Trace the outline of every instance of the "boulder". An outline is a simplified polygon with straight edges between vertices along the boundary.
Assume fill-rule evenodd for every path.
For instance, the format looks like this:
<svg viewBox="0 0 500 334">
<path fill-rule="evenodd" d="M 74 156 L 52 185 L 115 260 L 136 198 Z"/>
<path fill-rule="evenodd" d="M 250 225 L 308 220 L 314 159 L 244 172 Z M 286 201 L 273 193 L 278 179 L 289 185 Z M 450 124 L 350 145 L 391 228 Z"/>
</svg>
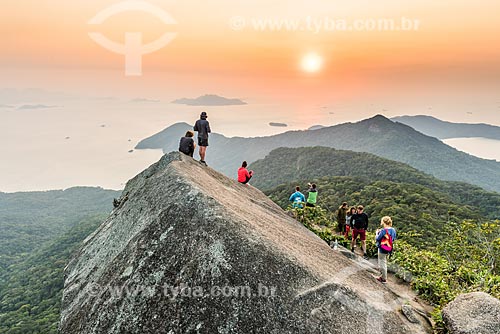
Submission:
<svg viewBox="0 0 500 334">
<path fill-rule="evenodd" d="M 448 330 L 452 334 L 500 334 L 500 300 L 497 299 L 483 292 L 474 292 L 460 295 L 453 301 L 448 304 L 442 311 L 443 319 Z"/>
<path fill-rule="evenodd" d="M 60 327 L 62 334 L 119 333 L 361 333 L 426 333 L 420 325 L 410 323 L 401 313 L 402 300 L 387 286 L 381 284 L 363 267 L 330 248 L 327 244 L 292 218 L 254 187 L 242 185 L 184 155 L 174 152 L 164 156 L 157 162 L 128 182 L 121 197 L 126 198 L 88 239 L 66 267 Z"/>
</svg>

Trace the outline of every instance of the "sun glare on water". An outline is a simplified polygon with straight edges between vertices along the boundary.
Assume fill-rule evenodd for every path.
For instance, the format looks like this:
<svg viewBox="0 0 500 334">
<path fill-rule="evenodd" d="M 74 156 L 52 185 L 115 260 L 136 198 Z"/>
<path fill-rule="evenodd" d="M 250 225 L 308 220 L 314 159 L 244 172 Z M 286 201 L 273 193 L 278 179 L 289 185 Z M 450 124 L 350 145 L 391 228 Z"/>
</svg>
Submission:
<svg viewBox="0 0 500 334">
<path fill-rule="evenodd" d="M 323 58 L 317 54 L 315 53 L 308 53 L 302 58 L 301 65 L 302 70 L 309 73 L 314 73 L 320 71 L 323 65 Z"/>
</svg>

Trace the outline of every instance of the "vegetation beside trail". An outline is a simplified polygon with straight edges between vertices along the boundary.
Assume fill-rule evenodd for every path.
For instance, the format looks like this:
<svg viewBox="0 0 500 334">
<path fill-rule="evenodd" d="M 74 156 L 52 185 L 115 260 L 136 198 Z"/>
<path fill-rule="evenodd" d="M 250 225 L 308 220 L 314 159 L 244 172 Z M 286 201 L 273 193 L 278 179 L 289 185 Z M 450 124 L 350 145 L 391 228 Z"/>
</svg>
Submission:
<svg viewBox="0 0 500 334">
<path fill-rule="evenodd" d="M 397 275 L 406 279 L 411 276 L 411 287 L 423 298 L 436 308 L 432 315 L 436 323 L 435 327 L 436 333 L 445 333 L 441 312 L 442 308 L 460 294 L 475 291 L 482 291 L 500 299 L 500 221 L 493 221 L 482 223 L 467 220 L 459 223 L 450 222 L 443 230 L 447 236 L 434 246 L 428 246 L 434 243 L 419 244 L 414 241 L 416 237 L 423 237 L 422 233 L 412 232 L 399 232 L 394 251 L 388 261 L 399 268 Z M 287 208 L 297 220 L 325 241 L 330 244 L 336 240 L 339 244 L 349 249 L 351 241 L 336 233 L 337 224 L 334 220 L 334 213 L 317 206 L 313 208 Z M 375 234 L 367 231 L 367 254 L 371 257 L 377 257 L 377 248 L 375 244 Z M 394 226 L 398 228 L 397 221 Z M 429 234 L 426 238 L 433 236 Z"/>
</svg>

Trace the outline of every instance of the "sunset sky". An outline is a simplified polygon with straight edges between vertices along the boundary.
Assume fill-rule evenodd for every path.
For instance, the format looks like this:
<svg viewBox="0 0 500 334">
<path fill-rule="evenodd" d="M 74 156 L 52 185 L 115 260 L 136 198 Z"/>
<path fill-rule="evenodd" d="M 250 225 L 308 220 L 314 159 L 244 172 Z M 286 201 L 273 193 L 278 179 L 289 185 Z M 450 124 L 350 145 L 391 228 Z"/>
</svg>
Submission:
<svg viewBox="0 0 500 334">
<path fill-rule="evenodd" d="M 194 122 L 201 111 L 208 111 L 213 131 L 230 136 L 263 136 L 290 130 L 302 130 L 314 125 L 331 125 L 364 119 L 379 114 L 389 116 L 427 114 L 446 120 L 473 123 L 484 122 L 500 126 L 500 2 L 496 0 L 411 1 L 387 0 L 326 1 L 254 0 L 174 1 L 66 0 L 18 0 L 3 2 L 0 13 L 2 43 L 0 55 L 0 141 L 11 144 L 0 147 L 0 157 L 9 163 L 0 164 L 0 191 L 38 190 L 70 187 L 76 185 L 96 185 L 120 189 L 125 181 L 159 158 L 163 152 L 133 150 L 137 142 L 177 122 Z M 175 39 L 155 52 L 142 56 L 141 76 L 125 76 L 125 56 L 107 50 L 93 40 L 90 33 L 97 33 L 118 45 L 124 45 L 126 33 L 134 33 L 138 45 L 150 44 L 167 33 L 176 33 Z M 220 107 L 194 107 L 171 104 L 172 100 L 185 97 L 193 98 L 206 94 L 243 99 L 249 105 Z M 492 143 L 455 142 L 454 146 L 490 159 Z M 121 11 L 105 18 L 106 10 L 117 4 L 129 8 L 135 4 L 154 6 L 153 14 L 140 11 Z M 370 29 L 368 24 L 382 20 L 394 22 L 385 29 Z M 287 123 L 287 128 L 270 127 L 269 122 Z M 161 15 L 171 18 L 177 24 L 166 24 Z M 408 22 L 415 23 L 414 29 L 406 29 Z M 128 54 L 139 48 L 130 45 Z"/>
<path fill-rule="evenodd" d="M 307 105 L 365 100 L 405 106 L 451 103 L 499 102 L 500 75 L 500 4 L 497 0 L 471 1 L 416 1 L 412 3 L 393 0 L 321 1 L 250 1 L 219 0 L 213 1 L 148 1 L 169 13 L 179 24 L 168 26 L 152 15 L 140 12 L 123 13 L 110 18 L 100 26 L 89 26 L 88 21 L 103 9 L 120 1 L 96 0 L 19 0 L 2 4 L 0 32 L 4 38 L 0 59 L 0 85 L 4 87 L 21 88 L 31 87 L 82 94 L 101 95 L 168 97 L 196 96 L 206 93 L 216 93 L 226 96 L 246 98 L 262 103 L 276 103 L 285 100 Z M 302 20 L 308 17 L 318 20 L 325 18 L 349 20 L 391 18 L 398 20 L 402 17 L 421 21 L 418 31 L 286 31 L 256 31 L 251 25 L 251 20 L 274 19 Z M 99 31 L 115 42 L 123 42 L 125 32 L 142 32 L 146 42 L 153 41 L 167 31 L 179 33 L 173 41 L 162 49 L 143 58 L 143 77 L 124 77 L 123 72 L 124 56 L 105 50 L 88 37 L 90 31 Z M 322 69 L 313 75 L 300 69 L 301 57 L 313 51 L 325 60 Z M 231 29 L 231 17 L 246 18 L 247 26 L 241 30 Z"/>
</svg>

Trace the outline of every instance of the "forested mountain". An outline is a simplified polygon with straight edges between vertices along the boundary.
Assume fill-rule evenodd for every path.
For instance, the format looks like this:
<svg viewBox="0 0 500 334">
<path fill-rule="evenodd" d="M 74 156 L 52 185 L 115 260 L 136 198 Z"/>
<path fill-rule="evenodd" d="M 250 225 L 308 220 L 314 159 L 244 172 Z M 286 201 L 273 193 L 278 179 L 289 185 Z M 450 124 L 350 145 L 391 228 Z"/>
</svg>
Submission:
<svg viewBox="0 0 500 334">
<path fill-rule="evenodd" d="M 431 116 L 421 115 L 415 116 L 402 116 L 391 118 L 391 120 L 407 125 L 427 135 L 441 139 L 458 138 L 468 138 L 477 137 L 500 140 L 500 127 L 486 124 L 454 123 L 440 120 Z"/>
<path fill-rule="evenodd" d="M 57 334 L 62 296 L 64 269 L 73 253 L 81 246 L 81 242 L 99 226 L 105 218 L 106 214 L 89 217 L 79 222 L 62 235 L 56 238 L 17 263 L 9 267 L 9 272 L 0 272 L 0 334 L 26 334 L 30 333 Z"/>
<path fill-rule="evenodd" d="M 0 240 L 0 269 L 4 270 L 10 265 L 27 256 L 34 250 L 39 248 L 46 242 L 50 241 L 66 232 L 87 216 L 110 211 L 112 207 L 113 197 L 119 197 L 119 192 L 100 188 L 82 187 L 76 187 L 64 190 L 34 192 L 0 193 Z"/>
<path fill-rule="evenodd" d="M 288 191 L 292 190 L 295 185 L 290 185 L 291 180 L 304 181 L 313 181 L 321 177 L 344 176 L 368 184 L 373 182 L 386 181 L 397 183 L 412 184 L 437 192 L 443 197 L 447 198 L 449 202 L 476 207 L 483 216 L 493 219 L 500 219 L 500 194 L 486 191 L 477 186 L 459 182 L 443 181 L 422 172 L 405 164 L 378 157 L 372 154 L 340 150 L 324 147 L 305 147 L 303 148 L 282 148 L 272 151 L 265 159 L 259 160 L 248 167 L 256 172 L 251 184 L 263 190 L 269 190 L 281 184 L 289 185 Z M 308 182 L 302 182 L 301 186 L 305 186 Z"/>
<path fill-rule="evenodd" d="M 57 333 L 57 328 L 63 282 L 63 271 L 71 255 L 80 245 L 84 238 L 94 231 L 111 210 L 113 197 L 118 197 L 120 192 L 87 187 L 76 187 L 65 190 L 37 192 L 0 193 L 0 333 L 18 334 L 37 333 Z"/>
<path fill-rule="evenodd" d="M 246 160 L 250 163 L 263 158 L 274 149 L 281 147 L 325 146 L 340 149 L 372 153 L 378 156 L 405 163 L 419 170 L 444 180 L 459 181 L 475 184 L 489 190 L 500 192 L 500 163 L 475 157 L 455 149 L 432 137 L 427 136 L 406 125 L 399 123 L 395 123 L 383 116 L 379 115 L 357 123 L 348 123 L 316 130 L 292 131 L 270 137 L 244 138 L 239 137 L 229 138 L 215 133 L 210 136 L 210 145 L 207 155 L 209 165 L 229 176 L 234 176 L 242 161 Z M 142 141 L 137 145 L 136 149 L 163 149 L 164 153 L 178 149 L 179 138 L 184 135 L 187 130 L 192 129 L 191 125 L 184 123 L 178 123 Z M 212 130 L 217 131 L 217 124 L 211 123 Z"/>
</svg>

